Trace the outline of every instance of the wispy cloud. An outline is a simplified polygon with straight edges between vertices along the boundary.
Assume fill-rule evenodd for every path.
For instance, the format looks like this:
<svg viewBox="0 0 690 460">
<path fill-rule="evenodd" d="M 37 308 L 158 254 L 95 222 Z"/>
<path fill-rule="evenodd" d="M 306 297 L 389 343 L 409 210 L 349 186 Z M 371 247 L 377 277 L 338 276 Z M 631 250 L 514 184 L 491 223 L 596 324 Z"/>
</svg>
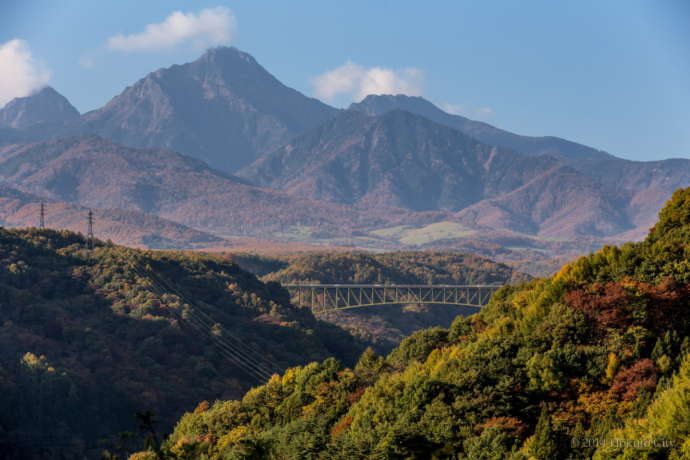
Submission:
<svg viewBox="0 0 690 460">
<path fill-rule="evenodd" d="M 19 39 L 13 39 L 0 45 L 0 90 L 0 108 L 13 98 L 26 96 L 48 84 L 52 74 L 43 64 L 34 59 L 26 41 Z"/>
<path fill-rule="evenodd" d="M 95 61 L 93 58 L 87 57 L 81 57 L 78 62 L 81 67 L 85 69 L 91 69 L 95 67 Z"/>
<path fill-rule="evenodd" d="M 360 100 L 370 94 L 402 94 L 417 96 L 423 94 L 423 87 L 424 75 L 422 70 L 412 67 L 401 69 L 394 69 L 379 67 L 364 67 L 353 62 L 348 61 L 341 66 L 318 75 L 311 80 L 316 96 L 330 102 L 338 96 L 344 95 L 353 100 Z"/>
<path fill-rule="evenodd" d="M 148 24 L 142 32 L 129 35 L 116 35 L 109 38 L 107 42 L 107 47 L 112 50 L 129 52 L 128 51 L 144 52 L 170 49 L 182 44 L 191 42 L 201 48 L 206 46 L 226 44 L 231 41 L 236 31 L 236 20 L 232 11 L 225 7 L 202 9 L 199 13 L 185 13 L 178 11 L 173 12 L 161 23 Z"/>
<path fill-rule="evenodd" d="M 486 106 L 480 107 L 474 107 L 463 104 L 442 103 L 438 105 L 445 112 L 456 115 L 460 115 L 474 119 L 481 120 L 486 120 L 491 118 L 494 114 L 494 110 L 490 107 Z"/>
</svg>

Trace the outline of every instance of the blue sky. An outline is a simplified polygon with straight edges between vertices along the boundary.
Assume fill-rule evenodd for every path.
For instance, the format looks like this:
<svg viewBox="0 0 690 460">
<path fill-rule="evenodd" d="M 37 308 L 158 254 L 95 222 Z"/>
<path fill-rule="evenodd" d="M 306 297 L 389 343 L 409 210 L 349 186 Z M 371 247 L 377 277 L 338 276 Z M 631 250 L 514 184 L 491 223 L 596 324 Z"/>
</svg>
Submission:
<svg viewBox="0 0 690 460">
<path fill-rule="evenodd" d="M 48 81 L 81 111 L 97 108 L 150 71 L 197 58 L 208 44 L 229 43 L 251 54 L 281 81 L 307 94 L 320 97 L 337 106 L 345 106 L 368 91 L 391 90 L 419 94 L 444 108 L 521 134 L 561 136 L 626 158 L 646 160 L 690 156 L 690 3 L 684 0 L 538 1 L 443 1 L 423 3 L 410 1 L 311 1 L 291 2 L 150 0 L 107 2 L 64 0 L 4 0 L 0 7 L 0 55 L 0 96 Z M 174 38 L 145 34 L 147 25 L 160 24 L 158 35 L 171 31 L 164 21 L 176 10 L 191 18 L 191 29 L 176 29 Z M 30 52 L 30 78 L 14 71 L 2 56 L 27 56 Z M 221 19 L 212 16 L 221 11 Z"/>
</svg>

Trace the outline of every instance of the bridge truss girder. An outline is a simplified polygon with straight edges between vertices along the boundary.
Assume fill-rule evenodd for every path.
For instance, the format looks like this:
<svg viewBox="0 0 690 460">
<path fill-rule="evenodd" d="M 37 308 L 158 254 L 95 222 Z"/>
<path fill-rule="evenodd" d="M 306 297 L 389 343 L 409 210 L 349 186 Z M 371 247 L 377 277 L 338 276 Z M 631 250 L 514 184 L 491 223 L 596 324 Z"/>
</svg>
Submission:
<svg viewBox="0 0 690 460">
<path fill-rule="evenodd" d="M 314 313 L 336 310 L 373 306 L 396 304 L 439 304 L 480 308 L 487 304 L 492 294 L 502 286 L 490 285 L 442 285 L 438 286 L 416 285 L 329 285 L 309 284 L 307 285 L 285 285 L 284 287 L 290 292 L 293 303 L 298 306 L 309 307 Z"/>
</svg>

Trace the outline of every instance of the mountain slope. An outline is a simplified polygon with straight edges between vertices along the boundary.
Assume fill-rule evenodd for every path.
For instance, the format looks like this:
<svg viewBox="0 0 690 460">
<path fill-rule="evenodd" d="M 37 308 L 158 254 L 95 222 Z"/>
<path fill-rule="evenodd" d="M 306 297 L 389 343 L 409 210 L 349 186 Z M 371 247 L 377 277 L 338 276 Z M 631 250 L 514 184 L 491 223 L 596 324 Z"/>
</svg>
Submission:
<svg viewBox="0 0 690 460">
<path fill-rule="evenodd" d="M 457 211 L 480 200 L 513 190 L 556 164 L 556 160 L 549 157 L 526 158 L 517 154 L 481 144 L 459 132 L 408 112 L 396 110 L 377 117 L 370 117 L 354 111 L 345 112 L 322 126 L 296 139 L 280 149 L 259 159 L 238 174 L 260 185 L 277 188 L 306 197 L 343 203 L 358 203 L 373 207 L 390 205 L 418 211 L 435 210 Z"/>
<path fill-rule="evenodd" d="M 0 126 L 20 129 L 27 128 L 33 125 L 44 123 L 65 123 L 77 120 L 80 116 L 79 112 L 75 109 L 67 99 L 56 91 L 51 87 L 46 87 L 27 97 L 16 98 L 7 103 L 4 108 L 0 109 Z"/>
<path fill-rule="evenodd" d="M 274 369 L 335 355 L 351 361 L 362 347 L 348 335 L 334 326 L 315 320 L 310 311 L 290 306 L 286 292 L 276 284 L 267 285 L 222 258 L 205 255 L 135 250 L 97 242 L 94 250 L 85 250 L 84 238 L 72 233 L 47 230 L 0 230 L 0 329 L 0 454 L 4 458 L 75 458 L 100 458 L 102 449 L 112 447 L 118 433 L 136 428 L 135 412 L 152 411 L 165 431 L 183 411 L 193 409 L 198 399 L 239 396 L 257 382 L 258 375 Z"/>
<path fill-rule="evenodd" d="M 284 257 L 287 266 L 263 276 L 263 281 L 275 281 L 285 284 L 313 283 L 320 284 L 411 284 L 415 285 L 436 284 L 498 284 L 526 281 L 529 277 L 516 271 L 509 267 L 478 256 L 458 253 L 422 252 L 389 252 L 381 254 L 361 253 L 315 253 Z"/>
<path fill-rule="evenodd" d="M 366 351 L 353 369 L 331 360 L 291 369 L 235 401 L 221 401 L 183 417 L 162 448 L 163 457 L 172 458 L 179 453 L 212 459 L 256 455 L 280 458 L 488 458 L 535 459 L 687 458 L 690 453 L 690 315 L 690 189 L 678 190 L 659 215 L 659 221 L 645 241 L 607 248 L 565 266 L 556 276 L 497 291 L 487 308 L 468 318 L 457 318 L 449 329 L 429 329 L 412 335 L 384 359 Z"/>
<path fill-rule="evenodd" d="M 568 166 L 558 165 L 537 178 L 510 192 L 497 197 L 481 201 L 456 213 L 457 220 L 466 225 L 483 227 L 493 230 L 509 230 L 546 237 L 558 238 L 583 236 L 598 237 L 617 235 L 634 227 L 626 213 L 628 198 L 627 194 L 617 194 L 615 190 Z"/>
<path fill-rule="evenodd" d="M 294 136 L 319 124 L 334 115 L 337 110 L 285 86 L 258 64 L 253 57 L 234 48 L 221 48 L 210 49 L 194 62 L 155 71 L 126 89 L 102 108 L 84 115 L 81 122 L 81 131 L 100 135 L 131 146 L 169 148 L 201 159 L 213 167 L 229 173 L 249 163 L 262 153 L 273 150 Z"/>
<path fill-rule="evenodd" d="M 617 191 L 630 195 L 630 201 L 628 212 L 631 220 L 636 226 L 647 230 L 655 223 L 657 211 L 661 209 L 667 198 L 673 191 L 679 188 L 686 187 L 690 184 L 690 160 L 684 159 L 672 159 L 656 161 L 641 162 L 617 159 L 594 162 L 591 168 L 586 172 Z"/>
<path fill-rule="evenodd" d="M 393 110 L 403 110 L 423 116 L 437 123 L 457 129 L 467 135 L 480 141 L 485 144 L 499 146 L 532 156 L 539 155 L 549 155 L 561 160 L 577 162 L 584 160 L 601 160 L 613 157 L 604 152 L 560 138 L 551 136 L 540 137 L 522 136 L 494 127 L 488 124 L 445 112 L 423 98 L 403 95 L 370 95 L 358 103 L 352 103 L 348 110 L 359 111 L 372 116 L 378 116 Z"/>
<path fill-rule="evenodd" d="M 190 249 L 201 246 L 206 247 L 227 244 L 223 239 L 150 214 L 132 210 L 112 209 L 93 209 L 95 221 L 94 230 L 100 239 L 113 241 L 117 244 L 155 249 Z M 40 202 L 45 204 L 45 223 L 48 228 L 68 230 L 85 233 L 87 209 L 75 203 L 56 202 L 0 185 L 0 224 L 9 227 L 38 227 Z"/>
<path fill-rule="evenodd" d="M 222 234 L 255 234 L 259 232 L 272 232 L 285 226 L 298 225 L 311 225 L 323 232 L 342 231 L 344 220 L 360 215 L 362 223 L 380 224 L 381 218 L 345 208 L 339 205 L 314 201 L 248 185 L 244 180 L 217 171 L 198 160 L 161 149 L 136 149 L 125 147 L 95 136 L 82 136 L 29 144 L 19 144 L 0 147 L 0 179 L 13 188 L 57 201 L 68 201 L 95 208 L 132 210 L 149 213 L 192 227 Z"/>
<path fill-rule="evenodd" d="M 673 159 L 650 162 L 641 162 L 625 160 L 586 146 L 552 136 L 540 137 L 520 136 L 484 123 L 447 113 L 423 98 L 400 95 L 369 95 L 362 102 L 352 104 L 349 109 L 371 115 L 379 115 L 395 110 L 404 110 L 418 114 L 436 122 L 456 129 L 486 144 L 505 147 L 526 155 L 550 155 L 600 182 L 602 187 L 609 190 L 616 195 L 616 201 L 623 195 L 628 196 L 629 202 L 625 211 L 634 229 L 633 233 L 636 238 L 643 235 L 655 220 L 668 195 L 678 188 L 690 185 L 690 161 L 681 159 Z M 616 226 L 621 228 L 621 207 L 615 214 Z M 582 186 L 588 188 L 587 179 L 583 177 L 585 181 Z M 484 220 L 490 220 L 494 217 L 488 216 Z"/>
<path fill-rule="evenodd" d="M 416 211 L 445 211 L 457 213 L 455 220 L 474 228 L 509 231 L 551 238 L 642 237 L 652 223 L 666 196 L 677 188 L 690 185 L 690 161 L 681 159 L 652 162 L 636 162 L 616 158 L 582 146 L 568 150 L 548 150 L 528 150 L 529 155 L 484 144 L 456 129 L 396 108 L 412 106 L 416 111 L 440 119 L 443 112 L 422 99 L 403 96 L 370 96 L 357 106 L 259 159 L 238 173 L 254 183 L 310 198 L 371 208 L 388 205 Z M 556 155 L 535 155 L 543 151 Z M 440 122 L 452 125 L 447 119 Z"/>
</svg>

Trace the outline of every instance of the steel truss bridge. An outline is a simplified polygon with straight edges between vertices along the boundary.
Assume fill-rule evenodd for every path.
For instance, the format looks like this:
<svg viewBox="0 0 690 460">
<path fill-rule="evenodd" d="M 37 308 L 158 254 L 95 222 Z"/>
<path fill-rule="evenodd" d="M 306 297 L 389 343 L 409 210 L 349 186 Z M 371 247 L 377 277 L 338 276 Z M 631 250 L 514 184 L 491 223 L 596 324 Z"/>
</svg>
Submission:
<svg viewBox="0 0 690 460">
<path fill-rule="evenodd" d="M 290 284 L 283 286 L 288 290 L 295 305 L 310 308 L 314 313 L 363 307 L 396 304 L 437 304 L 480 308 L 486 305 L 494 292 L 502 286 L 498 285 L 382 285 L 360 284 Z"/>
</svg>

